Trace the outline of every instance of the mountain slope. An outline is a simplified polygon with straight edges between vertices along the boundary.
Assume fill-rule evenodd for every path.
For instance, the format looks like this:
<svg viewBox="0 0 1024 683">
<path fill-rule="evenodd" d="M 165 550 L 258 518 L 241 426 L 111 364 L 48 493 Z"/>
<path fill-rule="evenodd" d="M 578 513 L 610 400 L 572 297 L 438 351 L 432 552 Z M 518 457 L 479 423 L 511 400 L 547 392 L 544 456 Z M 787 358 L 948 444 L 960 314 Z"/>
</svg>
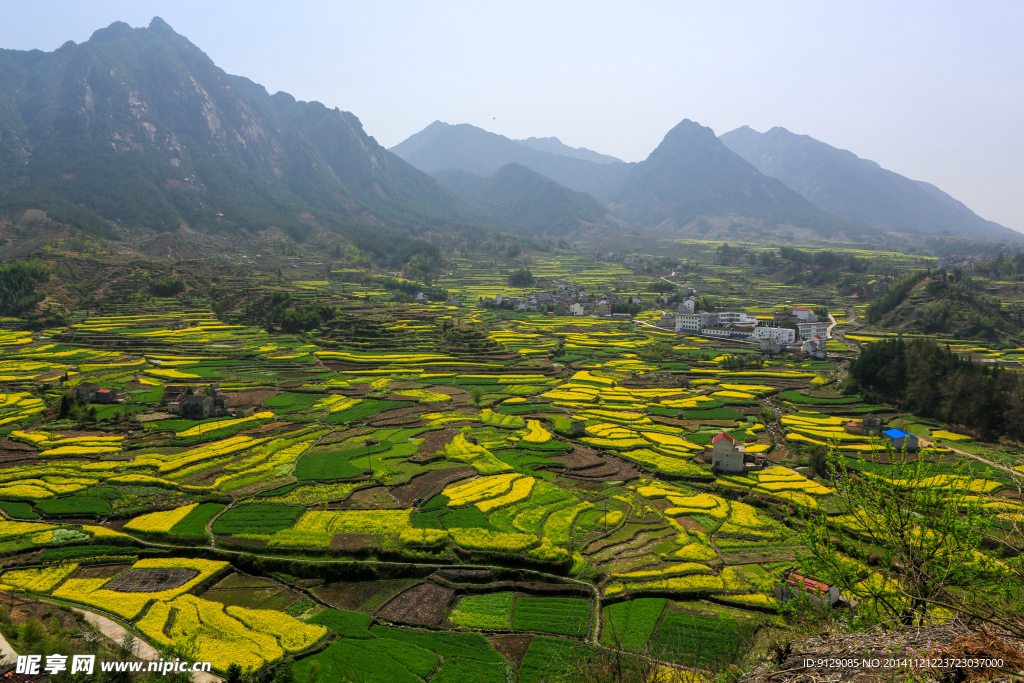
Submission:
<svg viewBox="0 0 1024 683">
<path fill-rule="evenodd" d="M 522 165 L 575 191 L 588 193 L 601 200 L 628 174 L 628 165 L 623 163 L 598 163 L 538 149 L 467 124 L 452 125 L 437 120 L 390 150 L 427 174 L 443 170 L 461 170 L 482 177 L 489 177 L 508 164 L 513 163 Z"/>
<path fill-rule="evenodd" d="M 668 132 L 659 146 L 642 162 L 631 165 L 629 178 L 612 195 L 612 206 L 616 215 L 635 223 L 652 226 L 679 227 L 700 216 L 731 216 L 756 219 L 769 226 L 790 225 L 826 234 L 841 230 L 856 230 L 855 226 L 829 216 L 779 181 L 762 174 L 747 162 L 724 146 L 711 129 L 686 119 Z"/>
<path fill-rule="evenodd" d="M 866 323 L 876 329 L 958 339 L 984 339 L 1008 344 L 1020 342 L 1021 330 L 997 298 L 986 294 L 979 283 L 965 276 L 959 271 L 948 272 L 941 270 L 913 273 L 903 276 L 870 302 L 864 313 Z"/>
<path fill-rule="evenodd" d="M 519 144 L 539 150 L 598 163 L 624 163 L 621 159 L 608 155 L 602 154 L 586 148 L 574 148 L 563 143 L 556 137 L 547 137 L 543 138 L 531 137 L 526 139 L 514 140 Z"/>
<path fill-rule="evenodd" d="M 521 165 L 512 163 L 501 168 L 489 178 L 482 178 L 460 170 L 437 171 L 433 175 L 440 183 L 471 204 L 501 219 L 541 233 L 561 234 L 596 226 L 606 227 L 617 222 L 602 205 L 589 195 L 571 190 Z"/>
<path fill-rule="evenodd" d="M 487 220 L 367 135 L 355 115 L 315 103 L 299 102 L 282 92 L 271 97 L 262 86 L 220 70 L 203 52 L 156 17 L 148 28 L 134 29 L 120 22 L 98 31 L 84 44 L 68 43 L 52 53 L 0 50 L 0 206 L 45 208 L 56 220 L 69 220 L 96 231 L 107 229 L 103 219 L 160 230 L 177 229 L 182 223 L 208 230 L 279 228 L 301 239 L 313 219 L 376 251 L 428 229 L 480 227 Z"/>
<path fill-rule="evenodd" d="M 1024 235 L 977 216 L 969 208 L 932 185 L 910 179 L 881 167 L 875 162 L 860 158 L 848 151 L 835 148 L 806 135 L 798 135 L 778 126 L 763 134 L 745 126 L 721 135 L 722 142 L 765 174 L 781 181 L 823 210 L 850 221 L 883 227 L 891 231 L 1024 241 Z"/>
<path fill-rule="evenodd" d="M 855 233 L 860 229 L 848 222 L 828 215 L 777 180 L 765 176 L 740 157 L 725 147 L 709 129 L 686 119 L 667 134 L 660 146 L 644 161 L 637 163 L 598 163 L 535 149 L 467 124 L 451 125 L 437 121 L 391 149 L 420 169 L 432 173 L 443 170 L 460 170 L 478 176 L 489 176 L 508 163 L 520 164 L 570 189 L 588 193 L 611 208 L 617 217 L 643 227 L 681 228 L 700 216 L 727 217 L 766 227 L 791 226 L 822 234 Z"/>
</svg>

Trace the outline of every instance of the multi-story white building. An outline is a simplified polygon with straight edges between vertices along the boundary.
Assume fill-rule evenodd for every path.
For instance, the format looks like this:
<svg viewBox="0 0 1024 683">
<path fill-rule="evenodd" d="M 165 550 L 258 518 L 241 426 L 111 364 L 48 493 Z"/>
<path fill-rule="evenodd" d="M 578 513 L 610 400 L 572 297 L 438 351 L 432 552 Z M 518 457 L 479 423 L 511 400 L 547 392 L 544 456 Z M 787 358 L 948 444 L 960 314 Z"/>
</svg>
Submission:
<svg viewBox="0 0 1024 683">
<path fill-rule="evenodd" d="M 686 331 L 699 332 L 704 328 L 719 324 L 719 313 L 714 313 L 702 312 L 685 314 L 681 313 L 676 315 L 676 331 Z"/>
<path fill-rule="evenodd" d="M 681 302 L 678 307 L 678 314 L 691 314 L 695 313 L 695 300 L 691 297 Z"/>
<path fill-rule="evenodd" d="M 747 327 L 742 327 L 731 325 L 707 327 L 701 329 L 701 333 L 705 335 L 735 338 L 747 338 L 751 336 L 751 328 Z"/>
<path fill-rule="evenodd" d="M 766 339 L 773 340 L 779 343 L 794 343 L 796 339 L 796 330 L 789 328 L 766 326 L 758 326 L 754 328 L 752 336 L 755 339 Z"/>
<path fill-rule="evenodd" d="M 812 309 L 805 307 L 797 307 L 792 309 L 793 311 L 793 315 L 802 321 L 807 322 L 817 322 L 818 320 L 817 316 L 813 313 Z"/>
<path fill-rule="evenodd" d="M 746 312 L 719 312 L 718 315 L 719 324 L 723 325 L 736 324 L 748 324 L 756 321 L 756 317 L 751 319 Z"/>
<path fill-rule="evenodd" d="M 830 323 L 822 322 L 797 323 L 799 333 L 801 338 L 806 339 L 813 339 L 816 335 L 826 339 Z"/>
</svg>

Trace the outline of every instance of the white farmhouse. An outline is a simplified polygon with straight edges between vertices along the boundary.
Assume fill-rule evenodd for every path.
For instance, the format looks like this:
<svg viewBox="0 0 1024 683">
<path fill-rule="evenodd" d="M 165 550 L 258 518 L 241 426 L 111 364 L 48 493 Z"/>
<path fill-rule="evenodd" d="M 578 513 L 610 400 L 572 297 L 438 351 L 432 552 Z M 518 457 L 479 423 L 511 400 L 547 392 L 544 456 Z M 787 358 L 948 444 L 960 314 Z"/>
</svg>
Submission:
<svg viewBox="0 0 1024 683">
<path fill-rule="evenodd" d="M 736 473 L 745 471 L 745 446 L 724 431 L 712 439 L 712 461 L 713 469 L 720 472 Z"/>
</svg>

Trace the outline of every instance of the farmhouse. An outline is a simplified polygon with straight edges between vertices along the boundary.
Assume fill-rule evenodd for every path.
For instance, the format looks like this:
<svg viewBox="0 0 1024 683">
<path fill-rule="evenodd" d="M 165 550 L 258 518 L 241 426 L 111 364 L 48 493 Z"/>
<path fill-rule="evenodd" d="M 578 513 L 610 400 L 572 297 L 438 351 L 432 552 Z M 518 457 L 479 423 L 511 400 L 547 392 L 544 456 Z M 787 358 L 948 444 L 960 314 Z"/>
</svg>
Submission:
<svg viewBox="0 0 1024 683">
<path fill-rule="evenodd" d="M 180 403 L 188 396 L 192 394 L 192 387 L 185 385 L 169 385 L 164 388 L 164 392 L 161 400 L 161 404 L 168 405 L 172 402 Z"/>
<path fill-rule="evenodd" d="M 882 433 L 894 450 L 903 450 L 904 448 L 908 451 L 917 451 L 919 448 L 919 440 L 917 436 L 897 429 L 891 429 Z"/>
<path fill-rule="evenodd" d="M 849 433 L 868 436 L 879 436 L 881 433 L 881 419 L 873 414 L 869 413 L 860 420 L 854 420 L 850 421 L 845 424 L 845 431 Z"/>
<path fill-rule="evenodd" d="M 116 403 L 124 395 L 119 395 L 115 390 L 109 389 L 100 389 L 95 392 L 94 402 L 101 404 L 109 404 Z"/>
<path fill-rule="evenodd" d="M 213 398 L 203 395 L 187 396 L 180 404 L 180 412 L 183 417 L 188 419 L 201 420 L 209 418 L 213 409 Z"/>
<path fill-rule="evenodd" d="M 85 383 L 78 385 L 75 389 L 75 397 L 81 400 L 91 402 L 95 400 L 96 392 L 100 390 L 101 386 L 91 383 Z"/>
<path fill-rule="evenodd" d="M 779 601 L 784 603 L 799 597 L 805 597 L 815 605 L 832 607 L 837 606 L 842 600 L 839 587 L 812 578 L 798 573 L 792 569 L 788 569 L 783 576 L 783 580 L 775 585 L 775 596 Z"/>
<path fill-rule="evenodd" d="M 712 448 L 712 461 L 713 469 L 720 472 L 738 473 L 745 470 L 745 446 L 725 432 L 723 432 L 713 438 L 711 442 Z"/>
</svg>

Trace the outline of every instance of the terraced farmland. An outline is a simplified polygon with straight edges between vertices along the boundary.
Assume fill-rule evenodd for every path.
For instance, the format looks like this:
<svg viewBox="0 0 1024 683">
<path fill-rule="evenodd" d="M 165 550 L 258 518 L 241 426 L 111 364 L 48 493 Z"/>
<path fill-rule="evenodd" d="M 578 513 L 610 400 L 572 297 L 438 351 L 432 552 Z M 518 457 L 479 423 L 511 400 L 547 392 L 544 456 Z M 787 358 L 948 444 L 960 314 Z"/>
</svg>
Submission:
<svg viewBox="0 0 1024 683">
<path fill-rule="evenodd" d="M 536 680 L 560 661 L 599 656 L 603 646 L 656 657 L 662 664 L 715 670 L 742 655 L 737 646 L 753 623 L 782 623 L 771 587 L 801 556 L 800 519 L 813 510 L 839 516 L 835 485 L 819 467 L 819 450 L 834 447 L 851 469 L 881 477 L 888 471 L 880 439 L 855 433 L 848 423 L 872 415 L 942 444 L 936 455 L 952 468 L 968 448 L 990 463 L 973 462 L 970 478 L 940 474 L 929 486 L 995 497 L 1008 525 L 1024 503 L 1014 497 L 1008 470 L 1022 465 L 1013 451 L 839 391 L 837 364 L 788 355 L 767 357 L 739 341 L 676 334 L 645 323 L 658 317 L 650 307 L 633 319 L 514 312 L 476 306 L 479 297 L 516 293 L 491 272 L 457 259 L 441 284 L 471 306 L 402 303 L 392 289 L 306 274 L 290 283 L 297 301 L 323 301 L 339 308 L 339 321 L 308 334 L 287 334 L 211 310 L 122 310 L 78 316 L 61 329 L 4 332 L 0 365 L 0 548 L 10 563 L 0 579 L 7 589 L 117 615 L 155 646 L 177 646 L 195 637 L 220 674 L 234 661 L 251 671 L 292 658 L 297 679 L 340 680 L 342 673 L 369 681 Z M 648 306 L 658 303 L 645 274 L 573 253 L 537 259 L 534 275 L 593 288 L 633 292 Z M 711 469 L 712 439 L 725 432 L 761 464 L 733 474 Z M 94 382 L 124 395 L 122 401 L 91 413 L 71 395 Z M 220 401 L 234 413 L 196 420 L 179 412 L 186 395 Z M 698 280 L 725 298 L 730 288 L 716 266 Z M 790 298 L 796 296 L 780 285 L 762 294 Z"/>
</svg>

